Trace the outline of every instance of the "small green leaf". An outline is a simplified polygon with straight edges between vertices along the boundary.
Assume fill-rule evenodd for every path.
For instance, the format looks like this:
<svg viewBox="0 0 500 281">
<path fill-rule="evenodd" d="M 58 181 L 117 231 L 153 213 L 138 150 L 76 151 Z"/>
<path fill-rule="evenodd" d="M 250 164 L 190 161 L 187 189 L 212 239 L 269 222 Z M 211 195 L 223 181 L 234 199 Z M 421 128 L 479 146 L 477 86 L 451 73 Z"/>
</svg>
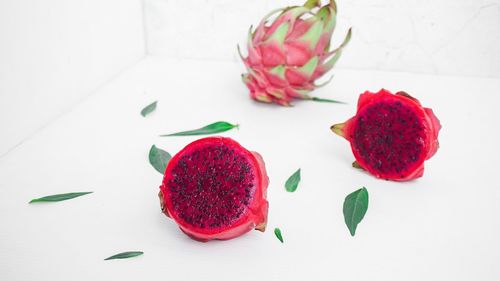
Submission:
<svg viewBox="0 0 500 281">
<path fill-rule="evenodd" d="M 123 252 L 109 257 L 104 260 L 122 259 L 134 257 L 139 256 L 144 254 L 144 252 L 140 251 L 130 251 L 126 252 Z"/>
<path fill-rule="evenodd" d="M 275 228 L 274 231 L 274 233 L 277 238 L 277 239 L 281 241 L 281 243 L 284 243 L 283 236 L 282 238 L 281 230 L 279 228 Z"/>
<path fill-rule="evenodd" d="M 356 231 L 357 225 L 361 222 L 363 218 L 366 213 L 368 207 L 369 197 L 367 189 L 364 187 L 348 195 L 345 199 L 343 207 L 343 210 L 345 222 L 352 236 L 354 236 Z"/>
<path fill-rule="evenodd" d="M 319 102 L 334 103 L 343 104 L 347 104 L 347 103 L 340 101 L 329 99 L 320 98 L 316 97 L 311 97 L 311 100 L 314 101 Z"/>
<path fill-rule="evenodd" d="M 286 191 L 290 192 L 294 192 L 296 190 L 301 179 L 301 170 L 300 168 L 290 176 L 287 180 L 285 184 L 285 187 Z"/>
<path fill-rule="evenodd" d="M 166 167 L 168 163 L 171 158 L 171 156 L 168 152 L 158 148 L 154 145 L 150 148 L 149 155 L 149 161 L 150 163 L 159 173 L 164 174 Z"/>
<path fill-rule="evenodd" d="M 39 198 L 35 199 L 33 199 L 28 203 L 47 202 L 55 202 L 62 201 L 75 198 L 81 196 L 92 193 L 94 192 L 74 192 L 72 193 L 68 193 L 52 195 Z"/>
<path fill-rule="evenodd" d="M 157 103 L 157 101 L 154 101 L 154 102 L 150 104 L 144 108 L 142 109 L 140 114 L 144 117 L 145 117 L 156 109 Z"/>
<path fill-rule="evenodd" d="M 230 123 L 224 121 L 220 121 L 208 125 L 198 129 L 186 131 L 170 134 L 160 135 L 161 137 L 172 136 L 184 136 L 199 135 L 203 135 L 214 134 L 227 131 L 239 126 L 240 125 L 234 125 Z"/>
</svg>

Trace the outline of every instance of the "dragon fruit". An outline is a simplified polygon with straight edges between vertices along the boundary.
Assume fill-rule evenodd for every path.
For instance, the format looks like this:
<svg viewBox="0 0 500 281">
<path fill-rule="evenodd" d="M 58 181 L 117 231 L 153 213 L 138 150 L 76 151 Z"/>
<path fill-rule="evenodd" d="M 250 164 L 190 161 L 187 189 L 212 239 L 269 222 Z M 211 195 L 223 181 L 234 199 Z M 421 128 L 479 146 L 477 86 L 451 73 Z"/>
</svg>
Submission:
<svg viewBox="0 0 500 281">
<path fill-rule="evenodd" d="M 330 42 L 336 23 L 337 6 L 334 0 L 330 0 L 329 4 L 321 7 L 321 0 L 309 0 L 302 6 L 295 6 L 276 10 L 265 16 L 254 32 L 251 27 L 248 36 L 248 57 L 245 58 L 239 53 L 249 73 L 242 75 L 243 81 L 250 91 L 250 97 L 260 102 L 273 103 L 285 106 L 290 106 L 293 99 L 312 99 L 308 94 L 318 86 L 314 82 L 330 70 L 334 66 L 351 37 L 351 28 L 348 32 L 342 44 L 330 52 Z M 269 19 L 279 12 L 279 14 L 271 23 Z"/>
<path fill-rule="evenodd" d="M 249 151 L 230 138 L 216 137 L 209 137 L 195 141 L 188 145 L 173 157 L 167 165 L 159 194 L 162 211 L 176 222 L 184 233 L 196 240 L 205 242 L 213 239 L 224 240 L 239 236 L 253 229 L 264 231 L 266 226 L 268 207 L 266 196 L 267 187 L 269 182 L 262 157 L 258 153 Z"/>
<path fill-rule="evenodd" d="M 356 115 L 344 123 L 333 125 L 331 128 L 333 132 L 345 138 L 350 142 L 353 153 L 356 159 L 353 166 L 367 171 L 378 178 L 397 181 L 408 181 L 422 176 L 424 171 L 424 161 L 429 159 L 436 153 L 439 146 L 438 137 L 441 125 L 431 109 L 423 107 L 418 100 L 403 92 L 393 94 L 383 89 L 376 93 L 366 92 L 359 97 Z"/>
</svg>

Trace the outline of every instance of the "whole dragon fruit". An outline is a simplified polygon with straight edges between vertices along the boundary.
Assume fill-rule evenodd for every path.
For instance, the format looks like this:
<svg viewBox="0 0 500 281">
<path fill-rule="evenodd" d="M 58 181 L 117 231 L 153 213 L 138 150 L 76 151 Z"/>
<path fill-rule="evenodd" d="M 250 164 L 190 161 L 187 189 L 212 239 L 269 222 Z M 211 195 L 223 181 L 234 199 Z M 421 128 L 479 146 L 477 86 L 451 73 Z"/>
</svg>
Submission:
<svg viewBox="0 0 500 281">
<path fill-rule="evenodd" d="M 304 5 L 275 10 L 264 17 L 254 32 L 250 27 L 248 38 L 248 57 L 244 58 L 240 53 L 248 72 L 241 77 L 250 91 L 250 97 L 260 102 L 275 103 L 288 107 L 293 99 L 313 99 L 307 94 L 317 87 L 313 82 L 334 67 L 341 54 L 342 50 L 349 41 L 351 36 L 350 28 L 342 44 L 330 52 L 330 41 L 335 27 L 337 10 L 335 0 L 330 0 L 329 4 L 321 6 L 321 0 L 308 0 Z M 269 19 L 278 12 L 280 14 L 269 24 Z"/>
</svg>

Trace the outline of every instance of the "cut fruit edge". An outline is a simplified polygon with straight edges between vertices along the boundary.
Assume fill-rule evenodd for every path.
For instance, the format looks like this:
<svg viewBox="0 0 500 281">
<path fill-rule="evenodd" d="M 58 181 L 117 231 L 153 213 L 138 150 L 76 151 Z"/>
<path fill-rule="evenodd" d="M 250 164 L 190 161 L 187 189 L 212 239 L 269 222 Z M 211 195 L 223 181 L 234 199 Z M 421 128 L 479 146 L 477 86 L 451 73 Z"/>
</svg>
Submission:
<svg viewBox="0 0 500 281">
<path fill-rule="evenodd" d="M 206 241 L 215 239 L 220 240 L 224 240 L 234 238 L 253 229 L 264 232 L 266 227 L 268 210 L 267 191 L 267 187 L 269 183 L 269 179 L 267 175 L 264 162 L 260 154 L 256 152 L 248 151 L 238 143 L 230 138 L 218 137 L 209 137 L 191 143 L 173 157 L 167 167 L 163 181 L 158 194 L 160 201 L 160 206 L 163 213 L 168 217 L 174 220 L 182 231 L 192 238 L 199 241 Z M 243 151 L 247 156 L 249 161 L 253 162 L 254 170 L 258 179 L 257 183 L 258 185 L 255 191 L 254 197 L 248 208 L 247 214 L 239 218 L 231 227 L 220 232 L 208 233 L 202 233 L 191 230 L 187 224 L 180 222 L 176 216 L 170 213 L 163 190 L 166 189 L 166 174 L 170 171 L 169 166 L 175 164 L 182 151 L 192 145 L 196 145 L 201 141 L 221 141 L 230 146 Z"/>
</svg>

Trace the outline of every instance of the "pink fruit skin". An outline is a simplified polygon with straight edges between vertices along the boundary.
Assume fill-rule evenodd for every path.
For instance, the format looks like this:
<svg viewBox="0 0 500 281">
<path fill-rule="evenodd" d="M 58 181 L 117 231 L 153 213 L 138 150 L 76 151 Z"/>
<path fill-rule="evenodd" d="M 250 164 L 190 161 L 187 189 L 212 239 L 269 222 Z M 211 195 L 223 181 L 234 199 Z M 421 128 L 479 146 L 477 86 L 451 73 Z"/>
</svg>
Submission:
<svg viewBox="0 0 500 281">
<path fill-rule="evenodd" d="M 206 242 L 210 240 L 225 240 L 237 237 L 253 229 L 261 231 L 265 231 L 267 220 L 268 211 L 267 190 L 269 182 L 265 167 L 265 164 L 260 154 L 248 151 L 232 139 L 220 137 L 208 137 L 193 142 L 187 146 L 173 157 L 170 161 L 166 169 L 162 185 L 160 187 L 159 195 L 162 210 L 166 216 L 174 220 L 185 234 L 197 241 Z M 171 175 L 171 171 L 184 151 L 192 149 L 196 149 L 197 146 L 216 142 L 222 142 L 226 145 L 243 152 L 253 164 L 254 172 L 256 176 L 257 187 L 251 202 L 248 206 L 247 212 L 228 228 L 224 229 L 207 230 L 201 231 L 192 227 L 179 218 L 178 214 L 172 211 L 172 203 L 169 199 L 169 192 L 168 185 Z"/>
<path fill-rule="evenodd" d="M 330 51 L 330 42 L 335 26 L 337 10 L 335 1 L 331 0 L 329 4 L 320 7 L 318 11 L 314 11 L 315 7 L 320 6 L 320 0 L 314 1 L 309 0 L 304 6 L 288 7 L 269 14 L 262 20 L 254 32 L 250 31 L 248 37 L 248 54 L 246 58 L 240 55 L 249 73 L 242 75 L 243 80 L 250 92 L 250 97 L 255 100 L 268 103 L 274 103 L 288 107 L 293 99 L 311 99 L 307 94 L 316 88 L 315 81 L 333 68 L 343 49 L 349 41 L 351 36 L 350 29 L 343 43 L 337 48 Z M 278 17 L 268 25 L 269 18 L 278 12 Z M 312 17 L 304 19 L 307 15 Z"/>
<path fill-rule="evenodd" d="M 357 114 L 344 123 L 331 126 L 332 130 L 336 133 L 342 136 L 351 142 L 351 149 L 360 167 L 361 167 L 376 177 L 396 181 L 409 181 L 423 176 L 424 170 L 424 161 L 430 159 L 437 151 L 439 147 L 438 135 L 441 128 L 440 122 L 430 108 L 423 107 L 417 99 L 408 95 L 404 92 L 399 92 L 394 94 L 382 88 L 378 93 L 372 93 L 368 91 L 360 95 L 358 101 Z M 357 123 L 359 119 L 359 115 L 372 105 L 380 102 L 387 103 L 396 101 L 399 101 L 413 110 L 419 118 L 424 128 L 426 139 L 424 143 L 425 156 L 420 159 L 412 170 L 407 173 L 403 178 L 390 173 L 382 173 L 366 163 L 360 153 L 355 147 L 351 138 L 355 132 Z"/>
</svg>

